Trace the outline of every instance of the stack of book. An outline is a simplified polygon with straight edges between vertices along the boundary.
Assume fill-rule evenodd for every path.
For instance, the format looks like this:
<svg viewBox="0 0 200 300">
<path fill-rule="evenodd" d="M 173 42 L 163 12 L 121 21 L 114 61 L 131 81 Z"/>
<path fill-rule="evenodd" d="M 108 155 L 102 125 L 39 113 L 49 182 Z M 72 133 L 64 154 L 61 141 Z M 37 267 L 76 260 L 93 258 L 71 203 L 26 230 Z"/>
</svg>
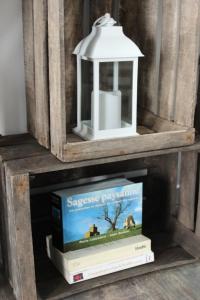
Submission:
<svg viewBox="0 0 200 300">
<path fill-rule="evenodd" d="M 154 261 L 154 254 L 151 249 L 151 240 L 142 235 L 142 183 L 133 183 L 123 178 L 119 178 L 93 184 L 70 188 L 54 192 L 51 196 L 52 208 L 52 222 L 53 226 L 52 235 L 46 238 L 48 256 L 70 284 L 100 276 Z"/>
</svg>

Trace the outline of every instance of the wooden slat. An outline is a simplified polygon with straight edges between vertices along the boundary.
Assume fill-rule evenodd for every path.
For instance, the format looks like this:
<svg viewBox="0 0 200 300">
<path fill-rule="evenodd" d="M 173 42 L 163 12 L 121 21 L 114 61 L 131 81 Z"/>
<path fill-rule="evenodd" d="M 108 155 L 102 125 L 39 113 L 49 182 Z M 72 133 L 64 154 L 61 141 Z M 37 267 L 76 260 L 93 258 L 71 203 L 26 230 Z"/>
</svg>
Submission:
<svg viewBox="0 0 200 300">
<path fill-rule="evenodd" d="M 23 16 L 23 25 L 24 45 L 24 49 L 25 71 L 26 93 L 27 107 L 27 111 L 28 129 L 29 131 L 34 137 L 36 133 L 36 114 L 35 91 L 35 73 L 34 50 L 34 41 L 33 18 L 33 0 L 23 0 L 22 2 Z"/>
<path fill-rule="evenodd" d="M 89 166 L 105 164 L 113 162 L 117 162 L 146 157 L 175 153 L 179 151 L 183 152 L 192 151 L 200 151 L 200 144 L 198 143 L 193 145 L 181 147 L 177 147 L 166 149 L 157 150 L 149 151 L 144 151 L 137 153 L 125 155 L 114 156 L 96 159 L 87 160 L 64 163 L 55 158 L 52 154 L 48 154 L 32 158 L 28 158 L 16 160 L 8 161 L 10 162 L 4 162 L 9 169 L 12 174 L 21 174 L 25 172 L 31 172 L 31 174 L 36 174 L 48 172 L 78 168 Z"/>
<path fill-rule="evenodd" d="M 196 185 L 197 165 L 197 152 L 193 151 L 185 153 L 182 153 L 181 164 L 180 190 L 180 205 L 178 213 L 178 219 L 183 225 L 189 229 L 194 230 L 194 226 L 195 206 L 195 189 Z"/>
<path fill-rule="evenodd" d="M 65 41 L 64 18 L 64 0 L 48 0 L 48 14 L 49 50 L 49 72 L 50 94 L 50 120 L 51 142 L 51 152 L 62 157 L 63 144 L 66 140 L 66 93 L 65 95 L 66 90 L 65 85 L 66 85 L 65 68 L 66 67 L 65 60 Z"/>
<path fill-rule="evenodd" d="M 173 227 L 173 239 L 178 243 L 187 251 L 193 255 L 195 257 L 199 258 L 200 256 L 200 238 L 195 235 L 195 233 L 190 230 L 185 226 L 182 223 L 175 221 Z"/>
<path fill-rule="evenodd" d="M 35 275 L 34 266 L 34 262 L 31 236 L 32 236 L 30 219 L 31 220 L 30 210 L 29 189 L 29 176 L 25 174 L 21 175 L 13 176 L 6 176 L 7 202 L 8 212 L 9 234 L 8 236 L 9 240 L 9 246 L 10 250 L 9 257 L 11 265 L 11 282 L 15 295 L 18 300 L 29 300 L 36 299 Z"/>
<path fill-rule="evenodd" d="M 16 135 L 4 136 L 0 137 L 0 147 L 10 146 L 14 145 L 18 145 L 26 143 L 35 143 L 35 139 L 34 139 L 29 135 L 31 134 L 19 134 L 21 135 Z"/>
<path fill-rule="evenodd" d="M 34 29 L 34 49 L 35 71 L 35 131 L 35 136 L 40 144 L 48 148 L 49 146 L 49 105 L 48 82 L 48 62 L 47 33 L 47 0 L 34 0 L 33 3 Z M 33 114 L 34 112 L 30 112 Z"/>
<path fill-rule="evenodd" d="M 194 122 L 194 113 L 196 100 L 197 86 L 197 73 L 199 54 L 199 44 L 200 12 L 200 2 L 197 0 L 181 0 L 180 25 L 179 50 L 178 63 L 177 76 L 176 99 L 175 112 L 174 121 L 180 124 L 187 126 L 192 127 Z"/>
<path fill-rule="evenodd" d="M 83 21 L 82 17 L 83 11 L 83 4 L 84 4 L 82 0 L 70 1 L 72 0 L 64 0 L 64 23 L 65 29 L 64 27 L 65 40 L 64 44 L 65 50 L 64 49 L 65 57 L 65 74 L 62 75 L 65 76 L 66 114 L 66 124 L 67 132 L 71 132 L 72 127 L 75 127 L 76 123 L 76 106 L 77 108 L 76 101 L 76 88 L 77 84 L 76 73 L 76 57 L 73 52 L 78 43 L 82 40 L 83 36 Z"/>
<path fill-rule="evenodd" d="M 143 110 L 138 110 L 138 120 L 139 124 L 141 124 L 156 132 L 175 131 L 180 130 L 187 129 L 187 127 L 184 127 L 173 122 L 171 122 L 156 115 L 146 110 L 142 109 Z"/>
<path fill-rule="evenodd" d="M 179 51 L 178 47 L 179 39 L 180 17 L 180 4 L 181 0 L 163 0 L 162 3 L 162 32 L 161 44 L 160 61 L 159 79 L 158 100 L 158 115 L 169 120 L 173 120 L 174 116 L 174 107 L 176 87 L 177 65 Z"/>
<path fill-rule="evenodd" d="M 103 157 L 122 155 L 133 153 L 138 153 L 144 151 L 156 150 L 164 148 L 180 147 L 180 146 L 192 144 L 194 141 L 194 132 L 190 131 L 186 131 L 182 130 L 183 131 L 162 132 L 143 135 L 140 135 L 134 138 L 113 139 L 109 140 L 89 141 L 73 143 L 69 143 L 65 144 L 64 149 L 64 161 L 68 162 L 85 160 L 90 159 L 95 159 Z"/>
<path fill-rule="evenodd" d="M 161 30 L 161 8 L 162 1 L 156 0 L 139 0 L 133 1 L 125 0 L 121 0 L 120 9 L 120 22 L 124 29 L 125 34 L 128 36 L 138 45 L 145 57 L 141 58 L 139 62 L 139 73 L 138 104 L 144 107 L 152 112 L 157 113 L 158 107 L 158 82 L 159 70 L 160 52 Z"/>
<path fill-rule="evenodd" d="M 36 143 L 34 144 L 23 144 L 23 146 L 19 145 L 16 145 L 4 147 L 0 147 L 0 162 L 5 161 L 16 159 L 18 159 L 28 157 L 34 157 L 38 155 L 42 155 L 48 153 L 47 150 L 40 146 L 40 145 Z"/>
<path fill-rule="evenodd" d="M 49 260 L 43 261 L 38 261 L 38 271 L 37 269 L 38 277 L 38 293 L 42 299 L 54 300 L 63 299 L 68 297 L 72 295 L 78 294 L 85 291 L 91 290 L 91 285 L 93 289 L 94 287 L 99 288 L 106 285 L 124 280 L 129 280 L 134 277 L 134 278 L 143 274 L 151 273 L 157 271 L 171 268 L 176 266 L 180 266 L 185 264 L 194 262 L 195 260 L 190 254 L 185 251 L 180 247 L 172 247 L 169 246 L 157 253 L 155 250 L 156 259 L 154 263 L 148 264 L 141 266 L 124 270 L 122 271 L 92 279 L 75 285 L 70 285 L 66 283 L 66 282 L 58 272 L 53 265 Z M 48 270 L 48 272 L 44 272 L 44 270 Z"/>
</svg>

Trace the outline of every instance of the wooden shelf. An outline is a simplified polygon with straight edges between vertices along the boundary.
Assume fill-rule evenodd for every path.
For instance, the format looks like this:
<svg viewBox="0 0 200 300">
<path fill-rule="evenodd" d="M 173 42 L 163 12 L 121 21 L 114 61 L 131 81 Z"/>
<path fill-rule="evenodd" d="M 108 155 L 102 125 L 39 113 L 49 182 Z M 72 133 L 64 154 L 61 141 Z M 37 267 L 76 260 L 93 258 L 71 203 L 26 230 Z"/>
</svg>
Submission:
<svg viewBox="0 0 200 300">
<path fill-rule="evenodd" d="M 199 143 L 190 146 L 174 148 L 106 158 L 67 163 L 62 163 L 46 150 L 32 140 L 12 147 L 9 143 L 4 147 L 0 147 L 2 184 L 0 188 L 3 201 L 3 209 L 5 213 L 5 236 L 4 251 L 6 259 L 6 267 L 7 273 L 17 299 L 23 299 L 41 297 L 48 299 L 54 299 L 88 289 L 93 286 L 103 285 L 118 280 L 187 263 L 193 262 L 195 258 L 200 256 L 200 240 L 195 232 L 194 222 L 198 224 L 200 219 L 200 213 L 195 211 L 195 185 L 197 158 L 200 147 Z M 146 224 L 153 219 L 156 223 L 153 229 L 162 232 L 163 221 L 162 212 L 164 212 L 168 222 L 170 215 L 177 215 L 176 219 L 183 224 L 179 227 L 173 226 L 170 235 L 153 237 L 156 257 L 155 263 L 139 267 L 103 277 L 97 280 L 85 282 L 69 287 L 45 256 L 41 261 L 39 253 L 45 246 L 40 247 L 45 235 L 49 229 L 48 217 L 43 219 L 44 215 L 37 215 L 35 220 L 31 224 L 31 206 L 34 202 L 34 211 L 47 212 L 48 199 L 44 200 L 44 195 L 36 200 L 32 201 L 31 196 L 32 190 L 38 197 L 38 190 L 45 189 L 52 185 L 63 184 L 72 180 L 108 174 L 128 172 L 148 168 L 151 180 L 148 184 L 148 194 L 151 200 L 145 208 L 150 213 Z M 33 249 L 35 236 L 40 250 L 34 254 Z M 179 177 L 180 189 L 175 188 Z M 46 227 L 36 222 L 48 223 Z M 37 285 L 35 281 L 35 269 L 37 277 Z M 53 281 L 58 284 L 55 288 Z M 40 233 L 43 227 L 45 232 Z"/>
<path fill-rule="evenodd" d="M 40 260 L 35 257 L 36 273 L 37 290 L 38 296 L 42 299 L 46 299 L 51 300 L 62 299 L 69 296 L 79 293 L 98 287 L 118 281 L 137 276 L 144 274 L 150 273 L 155 271 L 162 270 L 194 262 L 196 258 L 186 251 L 180 246 L 175 243 L 169 241 L 170 236 L 165 234 L 155 236 L 153 240 L 153 250 L 155 253 L 155 262 L 141 266 L 133 268 L 118 272 L 92 279 L 88 281 L 83 282 L 71 285 L 68 284 L 47 257 Z"/>
</svg>

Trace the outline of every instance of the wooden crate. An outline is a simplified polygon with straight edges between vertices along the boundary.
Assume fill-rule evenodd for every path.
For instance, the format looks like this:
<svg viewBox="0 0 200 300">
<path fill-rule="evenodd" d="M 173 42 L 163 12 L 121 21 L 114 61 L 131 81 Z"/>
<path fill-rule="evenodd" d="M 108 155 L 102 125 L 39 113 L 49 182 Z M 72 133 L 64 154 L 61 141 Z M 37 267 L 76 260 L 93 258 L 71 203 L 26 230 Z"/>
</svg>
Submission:
<svg viewBox="0 0 200 300">
<path fill-rule="evenodd" d="M 9 279 L 17 299 L 62 299 L 68 296 L 96 287 L 143 274 L 193 262 L 200 257 L 200 240 L 196 233 L 198 233 L 198 228 L 195 229 L 196 219 L 195 207 L 196 171 L 198 152 L 200 148 L 199 144 L 187 147 L 168 149 L 124 156 L 119 156 L 102 159 L 78 162 L 62 163 L 53 156 L 42 149 L 32 156 L 37 147 L 34 143 L 32 148 L 26 149 L 26 158 L 20 158 L 20 154 L 24 148 L 24 144 L 15 148 L 14 155 L 11 147 L 6 151 L 1 148 L 2 158 L 1 168 L 3 176 L 4 187 L 1 191 L 5 204 L 4 208 L 7 218 L 7 231 L 8 273 Z M 49 229 L 46 225 L 48 218 L 37 214 L 48 210 L 48 200 L 44 193 L 69 183 L 70 180 L 114 173 L 123 173 L 128 171 L 137 170 L 143 168 L 148 168 L 151 179 L 148 195 L 151 191 L 152 208 L 157 211 L 156 216 L 164 214 L 164 227 L 158 219 L 156 226 L 157 230 L 152 232 L 153 247 L 156 257 L 155 263 L 119 272 L 74 285 L 68 285 L 49 260 L 45 253 L 44 238 Z M 152 184 L 160 189 L 160 193 L 156 190 L 152 189 Z M 154 185 L 158 179 L 159 184 Z M 163 209 L 159 210 L 160 204 Z M 19 159 L 14 158 L 19 155 Z"/>
<path fill-rule="evenodd" d="M 37 139 L 39 143 L 50 149 L 60 160 L 66 162 L 114 156 L 145 151 L 188 145 L 194 143 L 194 131 L 193 126 L 196 101 L 197 79 L 199 48 L 200 2 L 195 0 L 137 0 L 133 1 L 125 0 L 91 0 L 49 0 L 47 5 L 47 0 L 23 0 L 26 79 L 29 127 L 30 131 Z M 145 56 L 139 63 L 138 104 L 138 130 L 141 135 L 127 138 L 95 141 L 84 141 L 72 133 L 72 129 L 76 124 L 76 64 L 72 52 L 75 46 L 88 32 L 94 20 L 106 12 L 110 12 L 123 25 L 125 34 L 136 42 Z"/>
</svg>

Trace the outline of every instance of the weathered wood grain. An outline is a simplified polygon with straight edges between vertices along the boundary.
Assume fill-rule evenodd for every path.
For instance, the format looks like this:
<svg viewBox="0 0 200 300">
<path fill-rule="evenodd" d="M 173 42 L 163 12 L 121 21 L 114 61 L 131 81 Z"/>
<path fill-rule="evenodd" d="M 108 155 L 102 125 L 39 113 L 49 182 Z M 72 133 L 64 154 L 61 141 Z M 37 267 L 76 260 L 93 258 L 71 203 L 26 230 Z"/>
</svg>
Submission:
<svg viewBox="0 0 200 300">
<path fill-rule="evenodd" d="M 200 2 L 196 0 L 181 0 L 180 17 L 180 31 L 178 51 L 179 53 L 178 59 L 177 78 L 176 95 L 176 99 L 174 119 L 179 124 L 187 126 L 192 127 L 194 123 L 194 113 L 196 101 L 197 87 L 197 76 L 199 53 L 199 38 L 200 16 Z"/>
<path fill-rule="evenodd" d="M 180 17 L 180 6 L 181 0 L 163 0 L 162 3 L 162 10 L 161 33 L 161 38 L 160 61 L 159 74 L 158 97 L 158 115 L 169 120 L 173 120 L 174 116 L 174 110 L 176 87 L 177 65 L 179 51 L 178 47 L 179 39 Z"/>
<path fill-rule="evenodd" d="M 197 152 L 193 151 L 185 153 L 182 153 L 181 164 L 180 188 L 180 201 L 178 213 L 178 220 L 186 227 L 194 231 L 195 206 L 195 193 L 196 187 L 197 165 Z"/>
<path fill-rule="evenodd" d="M 125 34 L 129 37 L 138 45 L 145 57 L 140 59 L 139 64 L 138 103 L 138 105 L 142 106 L 154 113 L 157 113 L 158 109 L 158 88 L 159 66 L 160 57 L 161 25 L 161 7 L 162 1 L 154 0 L 138 0 L 134 1 L 122 0 L 120 2 L 120 22 L 124 29 Z"/>
<path fill-rule="evenodd" d="M 34 143 L 36 144 L 23 144 L 23 146 L 19 145 L 14 146 L 0 147 L 0 162 L 16 159 L 18 159 L 28 157 L 34 157 L 38 155 L 48 154 L 46 153 L 48 153 L 46 149 L 39 145 L 40 144 Z"/>
<path fill-rule="evenodd" d="M 37 271 L 38 279 L 38 292 L 41 298 L 44 299 L 53 300 L 60 299 L 76 294 L 89 290 L 91 290 L 91 285 L 93 288 L 97 287 L 99 288 L 106 285 L 122 280 L 129 280 L 129 279 L 143 274 L 150 273 L 155 271 L 162 270 L 186 264 L 195 261 L 193 257 L 179 247 L 168 248 L 162 251 L 156 255 L 156 259 L 154 263 L 149 264 L 138 267 L 133 268 L 111 274 L 97 278 L 92 279 L 88 281 L 82 282 L 76 285 L 68 285 L 49 260 L 43 261 L 38 262 L 38 267 Z M 44 272 L 45 268 L 49 272 Z"/>
<path fill-rule="evenodd" d="M 65 30 L 64 7 L 64 0 L 53 1 L 55 0 L 48 0 L 48 23 L 49 41 L 49 72 L 50 94 L 50 120 L 51 142 L 51 152 L 58 156 L 62 157 L 63 144 L 66 142 L 66 85 L 65 66 L 66 68 L 65 59 Z"/>
<path fill-rule="evenodd" d="M 133 159 L 162 155 L 173 153 L 189 151 L 200 151 L 200 143 L 192 145 L 183 147 L 177 147 L 166 149 L 157 150 L 149 151 L 143 151 L 138 153 L 108 157 L 89 160 L 78 161 L 66 163 L 61 162 L 60 160 L 56 159 L 56 157 L 49 153 L 32 158 L 27 158 L 15 160 L 10 161 L 4 163 L 9 169 L 11 174 L 21 174 L 26 173 L 31 171 L 31 174 L 37 174 L 62 170 L 66 170 L 75 168 L 79 168 L 89 166 L 105 164 L 115 162 L 120 162 Z"/>
<path fill-rule="evenodd" d="M 188 145 L 194 142 L 194 131 L 187 131 L 181 130 L 183 131 L 162 132 L 136 136 L 135 138 L 128 137 L 121 139 L 102 140 L 96 141 L 88 141 L 72 143 L 68 143 L 64 145 L 64 156 L 63 154 L 64 161 L 69 162 L 82 160 L 93 159 L 104 157 L 123 155 L 126 155 L 130 153 L 137 153 L 142 152 L 145 148 L 145 151 L 156 150 L 164 148 L 170 148 L 184 145 Z"/>
<path fill-rule="evenodd" d="M 22 134 L 18 135 L 2 136 L 0 138 L 0 147 L 10 146 L 14 145 L 18 145 L 28 143 L 26 144 L 30 143 L 34 143 L 36 142 L 35 139 L 34 139 L 29 135 L 31 134 Z"/>
<path fill-rule="evenodd" d="M 49 149 L 49 101 L 48 70 L 48 47 L 47 34 L 48 36 L 47 27 L 47 0 L 34 0 L 33 3 L 34 30 L 34 51 L 35 73 L 35 132 L 35 136 L 40 144 Z"/>
<path fill-rule="evenodd" d="M 64 43 L 65 63 L 65 74 L 62 75 L 65 76 L 65 81 L 66 117 L 65 116 L 66 122 L 67 133 L 71 131 L 72 127 L 75 127 L 76 123 L 77 93 L 76 92 L 77 81 L 76 76 L 76 57 L 73 52 L 78 43 L 83 39 L 83 25 L 84 19 L 79 15 L 83 15 L 83 7 L 84 1 L 80 0 L 73 1 L 69 0 L 64 0 L 64 39 L 65 39 Z"/>
<path fill-rule="evenodd" d="M 195 257 L 199 258 L 200 256 L 200 238 L 196 236 L 196 234 L 181 223 L 177 221 L 174 220 L 173 229 L 173 239 L 184 248 L 184 249 L 190 253 Z"/>
<path fill-rule="evenodd" d="M 6 179 L 7 201 L 8 213 L 9 235 L 8 234 L 9 242 L 9 248 L 10 250 L 9 257 L 11 265 L 11 284 L 13 288 L 14 293 L 17 299 L 22 300 L 31 300 L 36 299 L 35 274 L 34 267 L 34 263 L 31 234 L 32 235 L 30 222 L 31 218 L 30 212 L 29 189 L 29 178 L 27 173 L 22 175 L 12 176 L 11 177 L 7 176 Z"/>
<path fill-rule="evenodd" d="M 139 108 L 138 113 L 138 120 L 139 124 L 141 124 L 145 126 L 151 130 L 155 132 L 175 131 L 178 130 L 187 129 L 187 127 L 184 127 L 177 124 L 173 122 L 171 122 L 164 118 L 162 118 L 144 109 L 140 110 Z"/>
<path fill-rule="evenodd" d="M 24 51 L 25 73 L 26 92 L 27 108 L 27 112 L 28 128 L 29 132 L 34 136 L 36 135 L 36 113 L 35 90 L 35 71 L 34 48 L 34 27 L 33 20 L 34 22 L 33 11 L 33 0 L 23 0 L 22 2 L 23 18 L 23 27 L 24 47 Z"/>
</svg>

